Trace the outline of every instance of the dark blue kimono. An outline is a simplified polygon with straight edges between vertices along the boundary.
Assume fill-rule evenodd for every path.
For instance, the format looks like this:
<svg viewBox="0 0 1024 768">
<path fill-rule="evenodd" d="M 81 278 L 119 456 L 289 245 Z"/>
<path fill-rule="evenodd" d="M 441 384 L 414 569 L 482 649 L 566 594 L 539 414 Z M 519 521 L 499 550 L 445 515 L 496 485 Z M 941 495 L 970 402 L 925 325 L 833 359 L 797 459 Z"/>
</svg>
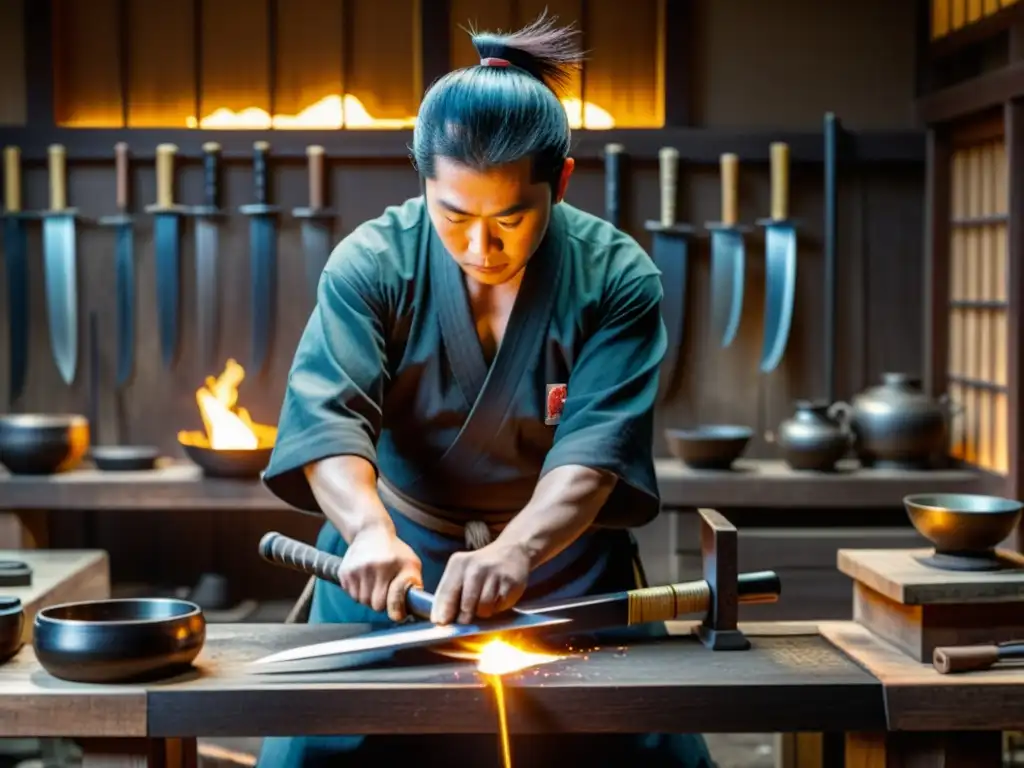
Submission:
<svg viewBox="0 0 1024 768">
<path fill-rule="evenodd" d="M 524 600 L 608 592 L 635 587 L 634 542 L 626 527 L 646 524 L 659 513 L 659 498 L 653 466 L 653 406 L 667 338 L 659 309 L 663 293 L 658 269 L 633 239 L 606 222 L 562 202 L 554 207 L 547 235 L 529 262 L 501 345 L 489 366 L 476 333 L 461 269 L 437 239 L 421 196 L 386 210 L 382 216 L 360 226 L 337 246 L 322 275 L 317 303 L 296 352 L 279 421 L 277 443 L 263 479 L 273 493 L 300 510 L 321 513 L 302 471 L 305 464 L 334 455 L 361 455 L 402 496 L 447 512 L 452 521 L 504 522 L 527 504 L 540 477 L 557 466 L 582 465 L 614 472 L 618 481 L 594 528 L 532 574 Z M 493 738 L 447 737 L 439 747 L 432 738 L 340 736 L 266 739 L 259 765 L 268 768 L 361 765 L 415 751 L 418 767 L 424 754 L 434 754 L 446 765 L 494 765 L 498 756 Z M 524 767 L 554 764 L 699 766 L 710 764 L 700 736 L 520 737 L 513 742 L 513 759 Z M 465 548 L 464 540 L 428 529 L 391 509 L 398 534 L 422 558 L 425 589 L 435 591 L 449 555 Z M 355 602 L 338 585 L 316 582 L 309 622 L 387 622 L 387 617 Z M 324 522 L 317 548 L 341 556 L 347 546 L 332 524 Z M 548 399 L 548 390 L 565 385 L 560 413 Z"/>
</svg>

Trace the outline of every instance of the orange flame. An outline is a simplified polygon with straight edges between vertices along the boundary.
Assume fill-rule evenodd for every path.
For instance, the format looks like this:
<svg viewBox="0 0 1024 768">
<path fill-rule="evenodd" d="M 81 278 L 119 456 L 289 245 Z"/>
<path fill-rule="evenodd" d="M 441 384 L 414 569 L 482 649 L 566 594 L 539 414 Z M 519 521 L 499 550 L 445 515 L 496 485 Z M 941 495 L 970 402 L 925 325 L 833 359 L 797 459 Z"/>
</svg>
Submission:
<svg viewBox="0 0 1024 768">
<path fill-rule="evenodd" d="M 276 440 L 277 430 L 276 426 L 255 423 L 246 409 L 238 406 L 238 387 L 245 375 L 244 368 L 233 359 L 229 359 L 220 377 L 206 377 L 205 384 L 196 390 L 196 398 L 204 426 L 204 431 L 179 431 L 178 438 L 180 443 L 219 450 L 250 450 L 272 447 Z"/>
</svg>

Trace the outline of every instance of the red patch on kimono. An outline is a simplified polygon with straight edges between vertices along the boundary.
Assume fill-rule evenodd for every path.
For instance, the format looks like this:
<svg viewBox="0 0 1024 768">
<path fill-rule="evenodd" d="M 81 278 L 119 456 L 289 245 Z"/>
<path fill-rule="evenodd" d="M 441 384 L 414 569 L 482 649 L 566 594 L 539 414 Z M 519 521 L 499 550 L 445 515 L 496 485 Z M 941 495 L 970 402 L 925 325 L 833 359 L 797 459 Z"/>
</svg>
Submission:
<svg viewBox="0 0 1024 768">
<path fill-rule="evenodd" d="M 567 384 L 550 384 L 547 386 L 546 403 L 545 424 L 550 425 L 554 425 L 559 424 L 567 394 Z"/>
</svg>

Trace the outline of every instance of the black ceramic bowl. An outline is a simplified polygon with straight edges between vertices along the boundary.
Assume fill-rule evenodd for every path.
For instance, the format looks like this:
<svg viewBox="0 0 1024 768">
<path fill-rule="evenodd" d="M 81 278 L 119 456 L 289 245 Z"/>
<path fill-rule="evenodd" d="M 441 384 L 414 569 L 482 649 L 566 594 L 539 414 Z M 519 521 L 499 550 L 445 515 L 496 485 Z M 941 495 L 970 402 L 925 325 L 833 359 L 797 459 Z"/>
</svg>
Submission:
<svg viewBox="0 0 1024 768">
<path fill-rule="evenodd" d="M 78 464 L 87 452 L 90 441 L 89 421 L 83 416 L 74 414 L 7 414 L 0 417 L 0 461 L 12 474 L 35 475 L 50 474 L 72 468 Z"/>
<path fill-rule="evenodd" d="M 181 444 L 188 457 L 203 470 L 204 474 L 211 477 L 230 478 L 258 478 L 267 465 L 272 452 L 272 448 L 225 450 L 217 450 L 182 442 Z"/>
<path fill-rule="evenodd" d="M 734 461 L 743 453 L 753 434 L 753 429 L 738 425 L 706 425 L 690 429 L 665 429 L 665 437 L 670 453 L 694 469 L 713 469 L 722 470 L 729 469 Z"/>
<path fill-rule="evenodd" d="M 1024 505 L 1019 501 L 992 496 L 950 493 L 946 494 L 918 494 L 905 497 L 904 504 L 912 524 L 919 533 L 934 544 L 937 553 L 953 554 L 960 553 L 980 553 L 992 550 L 1012 533 L 1020 521 Z"/>
<path fill-rule="evenodd" d="M 90 451 L 90 457 L 100 471 L 143 471 L 153 469 L 160 455 L 159 449 L 151 446 L 114 445 L 112 446 L 94 446 Z"/>
<path fill-rule="evenodd" d="M 54 605 L 38 611 L 35 619 L 33 642 L 36 656 L 44 669 L 55 677 L 76 682 L 109 683 L 149 680 L 174 675 L 188 668 L 202 649 L 206 634 L 205 616 L 199 606 L 189 601 L 163 598 L 139 598 L 92 601 Z"/>
<path fill-rule="evenodd" d="M 0 663 L 5 662 L 18 652 L 23 644 L 24 618 L 24 610 L 20 599 L 13 597 L 0 597 Z"/>
</svg>

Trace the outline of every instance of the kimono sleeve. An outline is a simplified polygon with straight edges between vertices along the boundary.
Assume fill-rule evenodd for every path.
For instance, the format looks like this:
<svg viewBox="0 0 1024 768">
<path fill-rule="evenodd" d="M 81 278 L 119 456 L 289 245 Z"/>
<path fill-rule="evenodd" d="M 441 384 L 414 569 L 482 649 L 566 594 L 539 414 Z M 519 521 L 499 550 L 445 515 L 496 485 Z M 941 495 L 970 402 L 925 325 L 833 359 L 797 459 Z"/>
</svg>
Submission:
<svg viewBox="0 0 1024 768">
<path fill-rule="evenodd" d="M 570 374 L 560 422 L 541 474 L 561 465 L 581 465 L 614 473 L 619 481 L 595 522 L 604 527 L 637 527 L 653 520 L 661 510 L 653 459 L 654 406 L 657 395 L 660 366 L 667 347 L 667 335 L 661 314 L 662 287 L 660 275 L 647 273 L 617 288 L 604 306 L 596 330 L 586 340 Z"/>
<path fill-rule="evenodd" d="M 376 467 L 376 443 L 381 428 L 383 396 L 386 374 L 386 296 L 379 258 L 357 244 L 344 240 L 332 255 L 320 280 L 316 305 L 297 346 L 287 384 L 278 425 L 277 441 L 262 479 L 271 492 L 290 505 L 307 512 L 322 513 L 304 474 L 305 465 L 335 455 L 361 456 Z"/>
</svg>

